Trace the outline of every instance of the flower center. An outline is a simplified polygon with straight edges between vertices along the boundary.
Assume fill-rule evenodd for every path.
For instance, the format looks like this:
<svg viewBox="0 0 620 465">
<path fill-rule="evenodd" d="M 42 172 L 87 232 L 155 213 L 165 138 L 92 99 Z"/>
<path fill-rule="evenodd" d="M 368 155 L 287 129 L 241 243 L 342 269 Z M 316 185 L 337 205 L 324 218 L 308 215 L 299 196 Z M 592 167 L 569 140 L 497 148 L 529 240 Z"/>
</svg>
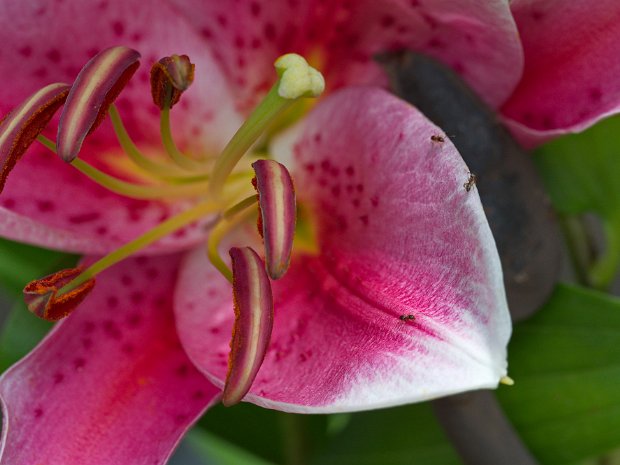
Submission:
<svg viewBox="0 0 620 465">
<path fill-rule="evenodd" d="M 295 100 L 304 97 L 318 97 L 324 89 L 323 76 L 298 55 L 288 54 L 275 61 L 278 79 L 266 96 L 234 135 L 218 158 L 192 158 L 179 150 L 173 138 L 170 123 L 170 112 L 173 91 L 170 85 L 164 99 L 160 122 L 161 138 L 168 157 L 167 161 L 157 161 L 143 155 L 127 133 L 117 109 L 112 105 L 109 112 L 119 143 L 132 162 L 146 174 L 163 182 L 156 185 L 139 185 L 118 179 L 104 173 L 78 158 L 70 163 L 84 174 L 108 189 L 128 197 L 157 198 L 193 197 L 200 200 L 191 208 L 170 218 L 96 262 L 71 281 L 59 289 L 57 296 L 61 296 L 74 290 L 107 268 L 132 255 L 165 236 L 194 222 L 207 215 L 217 215 L 218 221 L 211 232 L 208 243 L 208 255 L 212 264 L 232 283 L 232 273 L 219 255 L 218 247 L 225 234 L 253 215 L 247 208 L 257 203 L 258 197 L 251 193 L 251 180 L 253 173 L 247 169 L 237 169 L 242 158 L 265 131 Z M 55 144 L 39 135 L 39 141 L 52 150 L 56 149 Z"/>
</svg>

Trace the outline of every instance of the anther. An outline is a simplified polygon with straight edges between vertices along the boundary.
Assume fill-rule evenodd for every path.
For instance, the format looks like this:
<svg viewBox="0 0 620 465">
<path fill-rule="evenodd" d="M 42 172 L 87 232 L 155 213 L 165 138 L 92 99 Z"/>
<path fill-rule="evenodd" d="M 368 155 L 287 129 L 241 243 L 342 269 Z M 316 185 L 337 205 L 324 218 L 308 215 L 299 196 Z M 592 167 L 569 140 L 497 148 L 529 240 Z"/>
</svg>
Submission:
<svg viewBox="0 0 620 465">
<path fill-rule="evenodd" d="M 72 269 L 62 270 L 43 278 L 31 282 L 23 289 L 24 299 L 28 308 L 32 313 L 41 318 L 50 321 L 57 321 L 67 316 L 80 304 L 93 288 L 96 281 L 92 278 L 87 280 L 71 291 L 58 296 L 58 291 L 69 282 L 82 273 L 83 268 L 74 268 Z"/>
<path fill-rule="evenodd" d="M 259 206 L 260 210 L 259 223 L 259 232 L 264 240 L 267 271 L 272 279 L 278 279 L 283 276 L 289 266 L 293 243 L 296 220 L 296 209 L 295 194 L 292 179 L 287 169 L 281 164 L 273 160 L 260 160 L 252 164 L 256 174 L 255 186 L 259 196 Z"/>
<path fill-rule="evenodd" d="M 69 86 L 62 83 L 55 83 L 47 86 L 36 92 L 10 113 L 0 124 L 0 193 L 3 189 L 7 178 L 17 162 L 44 129 L 58 109 L 65 101 L 69 92 Z"/>
<path fill-rule="evenodd" d="M 270 283 L 261 259 L 250 247 L 230 249 L 233 272 L 233 298 L 235 315 L 229 360 L 229 366 L 224 389 L 222 401 L 224 405 L 229 406 L 236 404 L 247 394 L 263 362 L 270 340 L 273 324 L 273 301 Z"/>
<path fill-rule="evenodd" d="M 57 142 L 58 154 L 63 160 L 70 162 L 76 158 L 86 136 L 94 131 L 103 120 L 107 113 L 109 108 L 138 68 L 140 55 L 137 51 L 124 47 L 112 47 L 101 52 L 91 59 L 82 69 L 78 75 L 70 91 L 59 122 Z"/>
<path fill-rule="evenodd" d="M 179 100 L 183 92 L 188 89 L 194 79 L 194 75 L 195 65 L 191 63 L 187 55 L 173 55 L 161 59 L 152 66 L 150 79 L 151 87 L 151 93 L 155 104 L 162 110 L 167 107 L 172 108 Z"/>
</svg>

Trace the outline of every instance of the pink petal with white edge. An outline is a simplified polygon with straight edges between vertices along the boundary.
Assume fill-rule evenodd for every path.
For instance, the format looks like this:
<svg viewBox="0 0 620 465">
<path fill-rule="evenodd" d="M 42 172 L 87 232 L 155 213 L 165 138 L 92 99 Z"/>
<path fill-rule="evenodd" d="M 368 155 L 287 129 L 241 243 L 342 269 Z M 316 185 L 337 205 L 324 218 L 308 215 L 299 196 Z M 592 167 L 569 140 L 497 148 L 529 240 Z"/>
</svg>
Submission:
<svg viewBox="0 0 620 465">
<path fill-rule="evenodd" d="M 166 3 L 149 3 L 133 0 L 122 2 L 87 2 L 71 0 L 61 2 L 8 0 L 0 3 L 0 41 L 8 54 L 0 63 L 0 73 L 11 77 L 0 90 L 0 116 L 4 115 L 35 91 L 52 82 L 72 82 L 86 62 L 100 51 L 110 46 L 125 45 L 142 53 L 142 65 L 116 102 L 129 132 L 141 149 L 148 154 L 162 154 L 158 110 L 152 101 L 149 82 L 150 65 L 166 55 L 185 52 L 196 65 L 196 79 L 171 114 L 173 132 L 180 148 L 195 153 L 217 154 L 242 122 L 241 117 L 235 112 L 229 86 L 200 36 Z M 182 204 L 130 200 L 102 189 L 59 160 L 57 156 L 35 144 L 13 170 L 0 199 L 0 236 L 50 247 L 88 253 L 106 253 L 149 229 L 157 222 L 187 207 Z M 84 143 L 79 157 L 113 174 L 127 175 L 108 161 L 124 159 L 110 123 L 106 120 Z M 204 231 L 198 225 L 165 239 L 155 246 L 155 250 L 176 250 L 204 241 Z M 45 134 L 55 137 L 57 118 Z"/>
<path fill-rule="evenodd" d="M 103 465 L 148 465 L 163 464 L 182 435 L 201 413 L 219 397 L 218 391 L 191 364 L 184 353 L 175 334 L 170 300 L 179 257 L 168 256 L 163 258 L 130 260 L 102 274 L 93 292 L 71 316 L 56 326 L 47 338 L 29 355 L 4 374 L 0 380 L 0 393 L 3 403 L 4 422 L 0 463 L 9 465 L 31 465 L 37 463 L 52 465 L 92 464 Z"/>
<path fill-rule="evenodd" d="M 380 90 L 359 88 L 342 91 L 324 100 L 306 120 L 278 139 L 270 152 L 289 168 L 295 181 L 299 204 L 309 208 L 315 217 L 320 253 L 316 256 L 294 254 L 288 274 L 273 284 L 275 319 L 270 348 L 261 369 L 246 399 L 263 406 L 298 412 L 330 412 L 376 408 L 429 399 L 471 389 L 495 387 L 506 371 L 506 347 L 511 329 L 497 251 L 476 190 L 464 189 L 470 172 L 449 140 L 439 143 L 430 138 L 442 132 L 409 105 Z M 232 325 L 229 286 L 208 263 L 202 250 L 194 252 L 183 264 L 175 298 L 175 312 L 179 336 L 191 360 L 220 387 L 225 376 L 228 335 Z M 403 321 L 400 316 L 412 314 L 416 319 Z"/>
<path fill-rule="evenodd" d="M 620 110 L 620 61 L 613 59 L 617 54 L 617 45 L 620 40 L 620 2 L 613 0 L 590 1 L 578 0 L 567 2 L 560 0 L 515 0 L 510 4 L 522 38 L 525 57 L 525 67 L 523 77 L 513 95 L 503 106 L 502 111 L 509 127 L 518 140 L 527 147 L 532 147 L 552 138 L 568 133 L 580 132 L 599 120 Z"/>
<path fill-rule="evenodd" d="M 292 2 L 285 0 L 246 0 L 234 2 L 171 0 L 203 36 L 236 88 L 239 108 L 247 111 L 254 106 L 258 92 L 267 91 L 273 81 L 273 61 L 283 53 L 296 52 L 309 58 L 312 64 L 324 73 L 329 90 L 352 84 L 373 84 L 386 85 L 387 81 L 381 69 L 373 60 L 373 55 L 386 50 L 412 49 L 436 57 L 457 71 L 491 106 L 498 106 L 509 96 L 521 76 L 523 59 L 516 28 L 506 0 L 391 0 L 387 1 L 359 0 L 354 2 L 341 0 L 330 1 L 308 0 Z"/>
</svg>

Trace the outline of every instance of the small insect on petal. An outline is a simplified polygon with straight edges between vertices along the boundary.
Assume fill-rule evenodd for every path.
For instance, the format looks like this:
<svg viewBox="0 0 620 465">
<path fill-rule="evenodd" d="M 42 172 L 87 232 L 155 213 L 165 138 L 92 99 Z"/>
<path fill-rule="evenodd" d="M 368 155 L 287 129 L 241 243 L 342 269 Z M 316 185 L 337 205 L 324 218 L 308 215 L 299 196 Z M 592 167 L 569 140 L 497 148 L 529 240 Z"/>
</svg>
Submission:
<svg viewBox="0 0 620 465">
<path fill-rule="evenodd" d="M 32 313 L 41 318 L 50 321 L 57 321 L 67 316 L 80 304 L 93 288 L 95 284 L 94 278 L 87 281 L 71 291 L 58 296 L 58 292 L 61 288 L 79 275 L 84 270 L 81 268 L 74 268 L 59 271 L 53 274 L 31 282 L 23 289 L 24 299 L 28 308 Z"/>
<path fill-rule="evenodd" d="M 261 259 L 254 250 L 248 247 L 230 249 L 233 272 L 233 295 L 235 316 L 229 360 L 229 366 L 222 401 L 224 405 L 229 406 L 236 404 L 246 395 L 252 384 L 264 359 L 270 340 L 273 324 L 273 301 L 270 282 Z"/>
<path fill-rule="evenodd" d="M 140 53 L 127 47 L 112 47 L 101 52 L 91 59 L 82 69 L 78 75 L 69 94 L 59 122 L 57 145 L 57 153 L 63 160 L 70 162 L 77 157 L 86 136 L 94 131 L 104 119 L 110 106 L 118 96 L 139 66 Z"/>
<path fill-rule="evenodd" d="M 179 101 L 182 94 L 192 84 L 194 77 L 195 65 L 192 63 L 187 55 L 173 55 L 161 59 L 152 65 L 150 78 L 151 86 L 151 91 L 154 103 L 162 110 L 168 105 L 171 109 Z"/>
<path fill-rule="evenodd" d="M 17 162 L 47 125 L 60 106 L 64 103 L 69 92 L 69 86 L 62 83 L 56 83 L 47 86 L 34 93 L 0 122 L 0 193 L 3 189 L 7 178 Z"/>
<path fill-rule="evenodd" d="M 296 218 L 296 205 L 294 188 L 292 179 L 287 169 L 281 164 L 273 160 L 260 160 L 252 164 L 255 171 L 255 186 L 259 195 L 260 219 L 259 223 L 265 246 L 266 265 L 269 276 L 273 279 L 278 279 L 283 276 L 289 266 L 294 237 Z"/>
</svg>

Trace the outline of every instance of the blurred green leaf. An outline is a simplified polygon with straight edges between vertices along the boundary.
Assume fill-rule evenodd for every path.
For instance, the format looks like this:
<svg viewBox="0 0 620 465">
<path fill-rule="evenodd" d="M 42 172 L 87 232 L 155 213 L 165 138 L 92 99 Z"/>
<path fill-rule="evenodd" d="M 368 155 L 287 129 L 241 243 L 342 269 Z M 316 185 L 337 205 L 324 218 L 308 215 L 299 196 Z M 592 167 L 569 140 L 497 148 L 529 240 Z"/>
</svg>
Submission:
<svg viewBox="0 0 620 465">
<path fill-rule="evenodd" d="M 272 465 L 271 462 L 266 461 L 253 455 L 241 448 L 208 432 L 201 428 L 194 428 L 188 435 L 186 439 L 192 449 L 201 456 L 205 458 L 205 463 L 214 463 L 218 465 Z"/>
<path fill-rule="evenodd" d="M 73 264 L 76 258 L 67 258 L 72 256 L 64 253 L 35 247 L 2 239 L 0 239 L 0 285 L 8 292 L 16 295 L 21 294 L 21 290 L 29 281 L 43 276 L 51 272 L 61 263 L 66 260 L 70 260 Z"/>
<path fill-rule="evenodd" d="M 334 437 L 330 444 L 312 463 L 319 465 L 340 465 L 345 464 L 368 465 L 459 465 L 461 462 L 443 433 L 432 411 L 430 404 L 426 403 L 353 414 L 349 424 L 342 433 Z"/>
<path fill-rule="evenodd" d="M 605 253 L 592 267 L 589 274 L 593 285 L 600 288 L 606 288 L 617 272 L 620 261 L 620 181 L 620 147 L 618 135 L 620 131 L 620 117 L 613 117 L 602 121 L 588 130 L 579 134 L 565 136 L 545 145 L 537 150 L 535 159 L 555 208 L 564 215 L 581 215 L 585 213 L 595 213 L 601 218 L 606 235 L 607 245 Z"/>
<path fill-rule="evenodd" d="M 296 415 L 263 408 L 247 403 L 242 403 L 229 408 L 218 405 L 208 411 L 199 424 L 212 433 L 268 461 L 276 463 L 296 463 L 303 458 L 314 456 L 326 443 L 328 436 L 328 415 Z"/>
<path fill-rule="evenodd" d="M 2 328 L 0 335 L 0 373 L 3 372 L 10 366 L 27 354 L 45 335 L 49 331 L 53 324 L 37 317 L 28 311 L 24 303 L 20 301 L 11 310 Z"/>
<path fill-rule="evenodd" d="M 542 464 L 569 464 L 601 454 L 620 446 L 620 310 L 620 300 L 604 294 L 572 286 L 563 285 L 558 287 L 551 299 L 535 317 L 516 326 L 514 336 L 510 346 L 510 374 L 515 380 L 515 387 L 497 390 L 500 401 L 524 440 Z"/>
</svg>

